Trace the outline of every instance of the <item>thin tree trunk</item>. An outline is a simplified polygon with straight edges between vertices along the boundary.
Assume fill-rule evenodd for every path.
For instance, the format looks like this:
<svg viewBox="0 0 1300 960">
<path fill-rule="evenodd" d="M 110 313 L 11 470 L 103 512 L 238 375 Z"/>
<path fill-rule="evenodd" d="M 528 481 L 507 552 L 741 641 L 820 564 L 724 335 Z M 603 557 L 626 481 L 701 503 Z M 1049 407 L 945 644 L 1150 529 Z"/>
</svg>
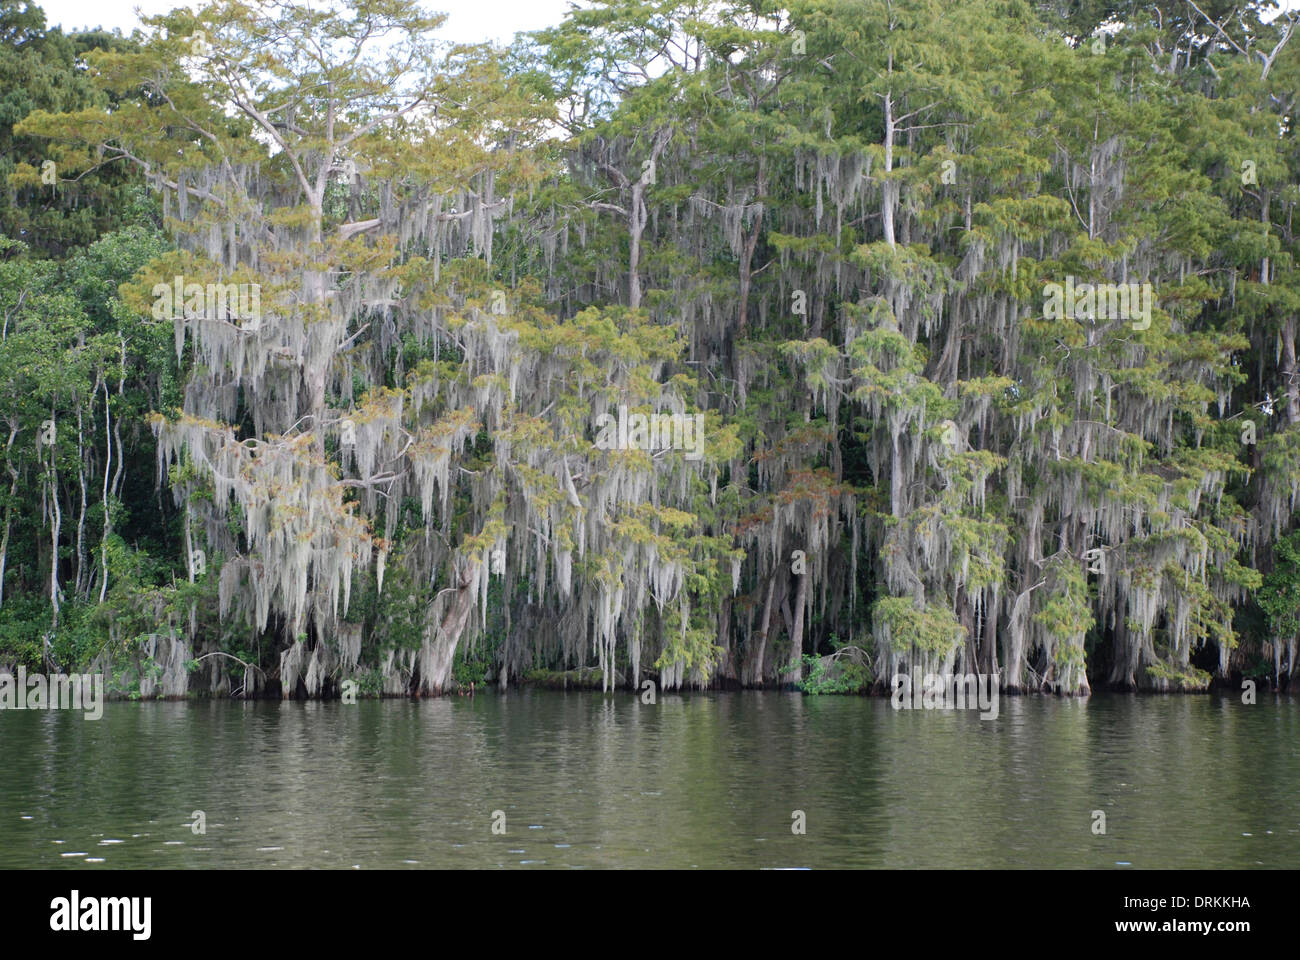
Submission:
<svg viewBox="0 0 1300 960">
<path fill-rule="evenodd" d="M 48 483 L 50 502 L 48 509 L 51 522 L 50 544 L 51 542 L 50 577 L 49 589 L 52 607 L 52 618 L 51 631 L 57 631 L 60 611 L 60 593 L 58 567 L 62 515 L 58 488 L 56 444 L 51 444 Z"/>
<path fill-rule="evenodd" d="M 752 260 L 762 228 L 763 213 L 761 209 L 755 216 L 751 231 L 746 238 L 742 251 L 740 262 L 740 283 L 738 309 L 737 337 L 743 337 L 747 329 L 749 300 L 752 283 Z M 755 201 L 766 192 L 765 179 L 764 159 L 759 157 Z"/>
<path fill-rule="evenodd" d="M 743 673 L 744 681 L 747 686 L 756 687 L 762 686 L 765 651 L 770 628 L 776 579 L 775 572 L 769 578 L 766 598 L 758 634 L 747 650 L 746 664 Z"/>
<path fill-rule="evenodd" d="M 76 555 L 76 564 L 74 576 L 74 595 L 83 598 L 88 595 L 89 585 L 89 576 L 86 569 L 85 536 L 85 519 L 87 508 L 88 493 L 86 479 L 86 449 L 84 443 L 84 424 L 81 404 L 78 403 L 77 414 L 78 435 L 77 439 L 78 451 L 78 475 L 81 498 L 77 521 L 75 547 Z"/>
<path fill-rule="evenodd" d="M 999 672 L 999 667 L 997 655 L 997 628 L 998 612 L 994 602 L 994 595 L 992 590 L 987 590 L 982 608 L 983 616 L 981 648 L 979 663 L 979 671 L 990 676 L 996 676 Z"/>
<path fill-rule="evenodd" d="M 0 608 L 3 604 L 4 588 L 7 562 L 7 549 L 9 543 L 13 510 L 19 476 L 18 472 L 14 469 L 10 456 L 13 444 L 18 432 L 15 422 L 10 421 L 11 431 L 6 446 L 6 467 L 11 479 L 8 500 L 6 504 L 3 537 L 0 541 Z"/>
<path fill-rule="evenodd" d="M 795 684 L 802 676 L 803 637 L 807 598 L 807 586 L 809 577 L 805 574 L 799 574 L 794 604 L 790 634 L 791 648 L 782 682 L 788 684 Z"/>
<path fill-rule="evenodd" d="M 882 187 L 882 205 L 881 210 L 884 239 L 891 248 L 896 245 L 895 232 L 895 210 L 897 195 L 897 185 L 890 175 L 893 168 L 893 153 L 895 134 L 895 122 L 893 112 L 892 93 L 886 93 L 884 100 L 885 131 L 884 136 L 884 177 Z"/>
<path fill-rule="evenodd" d="M 121 417 L 113 424 L 113 435 L 118 451 L 118 462 L 111 489 L 113 499 L 120 502 L 124 474 L 125 458 L 124 445 L 121 438 Z M 121 369 L 118 392 L 119 398 L 123 397 L 125 392 L 126 365 L 127 357 L 125 338 L 120 336 L 121 354 Z"/>
<path fill-rule="evenodd" d="M 111 530 L 110 488 L 110 471 L 113 459 L 113 442 L 109 388 L 106 379 L 103 384 L 105 399 L 105 425 L 106 455 L 102 496 L 102 508 L 104 512 L 104 519 L 101 542 L 101 581 L 99 595 L 99 602 L 104 603 L 108 582 L 107 545 Z"/>
<path fill-rule="evenodd" d="M 190 505 L 187 491 L 185 506 L 184 529 L 185 535 L 187 570 L 189 583 L 195 583 L 194 558 L 194 551 Z"/>
<path fill-rule="evenodd" d="M 644 205 L 644 183 L 639 180 L 632 184 L 632 197 L 629 221 L 630 246 L 629 261 L 629 306 L 633 309 L 639 308 L 642 296 L 639 275 L 639 264 L 641 240 L 646 220 Z"/>
<path fill-rule="evenodd" d="M 629 209 L 629 230 L 630 240 L 629 263 L 629 306 L 635 310 L 641 306 L 642 292 L 639 271 L 642 238 L 648 218 L 645 196 L 646 187 L 654 181 L 656 165 L 672 134 L 668 129 L 661 129 L 656 133 L 647 163 L 641 175 L 631 183 L 631 201 Z"/>
<path fill-rule="evenodd" d="M 1293 316 L 1286 319 L 1281 330 L 1282 348 L 1282 369 L 1285 398 L 1285 413 L 1288 425 L 1300 422 L 1300 370 L 1298 370 L 1296 345 L 1297 329 L 1297 319 Z"/>
</svg>

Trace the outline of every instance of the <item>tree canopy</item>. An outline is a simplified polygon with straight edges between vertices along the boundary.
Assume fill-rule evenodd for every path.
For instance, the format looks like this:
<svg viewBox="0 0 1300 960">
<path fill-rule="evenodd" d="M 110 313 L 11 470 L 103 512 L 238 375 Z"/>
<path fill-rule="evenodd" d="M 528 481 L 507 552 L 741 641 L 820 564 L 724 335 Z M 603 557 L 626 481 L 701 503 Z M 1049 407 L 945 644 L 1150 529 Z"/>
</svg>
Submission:
<svg viewBox="0 0 1300 960">
<path fill-rule="evenodd" d="M 149 18 L 135 37 L 49 32 L 35 7 L 0 0 L 0 137 L 14 152 L 0 214 L 0 388 L 8 437 L 0 575 L 0 659 L 100 661 L 140 693 L 332 695 L 348 680 L 373 693 L 437 693 L 489 677 L 499 685 L 595 666 L 600 685 L 879 687 L 900 668 L 998 674 L 1004 690 L 1199 689 L 1240 674 L 1294 677 L 1300 620 L 1291 573 L 1300 468 L 1299 274 L 1296 265 L 1298 18 L 1271 5 L 903 0 L 592 0 L 508 48 L 437 41 L 441 18 L 402 0 L 348 0 L 336 9 L 225 0 Z"/>
</svg>

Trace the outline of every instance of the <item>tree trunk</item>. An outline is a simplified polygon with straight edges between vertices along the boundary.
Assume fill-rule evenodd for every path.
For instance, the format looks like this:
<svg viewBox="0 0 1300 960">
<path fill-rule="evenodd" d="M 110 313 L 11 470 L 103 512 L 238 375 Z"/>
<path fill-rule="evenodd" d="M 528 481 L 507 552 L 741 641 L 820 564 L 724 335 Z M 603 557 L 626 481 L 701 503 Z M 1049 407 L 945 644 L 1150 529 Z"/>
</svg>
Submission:
<svg viewBox="0 0 1300 960">
<path fill-rule="evenodd" d="M 644 183 L 639 180 L 632 184 L 632 198 L 629 219 L 630 248 L 629 257 L 629 306 L 633 309 L 639 308 L 642 297 L 639 276 L 639 264 L 641 240 L 646 220 L 644 202 Z"/>
<path fill-rule="evenodd" d="M 1297 326 L 1296 317 L 1289 317 L 1284 323 L 1282 334 L 1282 369 L 1286 402 L 1285 413 L 1288 426 L 1300 422 L 1300 377 L 1296 376 L 1300 372 L 1297 368 L 1296 341 Z"/>
<path fill-rule="evenodd" d="M 456 648 L 472 612 L 477 594 L 475 568 L 471 567 L 461 574 L 459 585 L 454 588 L 456 594 L 448 606 L 432 639 L 426 637 L 421 653 L 420 664 L 422 690 L 436 695 L 445 692 L 451 681 Z"/>
<path fill-rule="evenodd" d="M 804 623 L 806 612 L 808 575 L 804 574 L 796 575 L 798 582 L 796 590 L 790 634 L 791 647 L 785 671 L 782 677 L 782 683 L 792 685 L 802 679 L 802 663 Z"/>
<path fill-rule="evenodd" d="M 884 118 L 885 122 L 884 145 L 884 176 L 882 186 L 882 203 L 881 210 L 884 239 L 891 248 L 896 246 L 895 231 L 895 210 L 897 198 L 897 185 L 890 175 L 893 168 L 893 151 L 895 135 L 895 122 L 893 112 L 892 93 L 886 93 L 884 100 Z"/>
<path fill-rule="evenodd" d="M 113 456 L 113 439 L 108 382 L 104 381 L 105 409 L 105 426 L 106 456 L 102 495 L 102 506 L 104 513 L 104 519 L 101 540 L 101 581 L 99 593 L 99 602 L 103 604 L 108 584 L 108 540 L 111 530 L 110 487 L 110 479 Z"/>
<path fill-rule="evenodd" d="M 743 337 L 747 329 L 749 296 L 752 284 L 752 260 L 762 228 L 763 213 L 761 209 L 755 216 L 752 228 L 746 239 L 742 250 L 740 262 L 740 280 L 737 327 L 737 339 Z M 755 201 L 765 193 L 765 174 L 763 158 L 759 158 Z"/>
<path fill-rule="evenodd" d="M 52 616 L 51 631 L 57 631 L 60 609 L 60 593 L 58 563 L 62 516 L 58 487 L 56 445 L 52 443 L 50 447 L 50 460 L 47 485 L 49 499 L 48 514 L 51 521 L 50 543 L 51 547 L 49 591 L 52 607 Z"/>
<path fill-rule="evenodd" d="M 996 676 L 999 672 L 999 667 L 997 653 L 997 632 L 998 612 L 994 602 L 994 594 L 992 590 L 987 590 L 985 600 L 982 606 L 983 616 L 982 640 L 979 661 L 979 671 L 990 676 Z"/>
<path fill-rule="evenodd" d="M 747 644 L 745 667 L 742 674 L 744 685 L 750 687 L 761 687 L 763 683 L 763 670 L 766 646 L 770 628 L 776 579 L 775 572 L 769 576 L 767 593 L 758 634 Z"/>
<path fill-rule="evenodd" d="M 83 598 L 89 594 L 89 574 L 87 570 L 85 547 L 85 520 L 88 496 L 86 477 L 86 449 L 84 443 L 84 426 L 81 405 L 78 404 L 77 414 L 78 434 L 77 440 L 78 448 L 78 473 L 81 498 L 77 522 L 75 547 L 76 555 L 76 564 L 74 578 L 74 595 Z"/>
<path fill-rule="evenodd" d="M 13 503 L 17 488 L 19 476 L 18 472 L 14 469 L 10 456 L 13 444 L 18 432 L 17 426 L 11 421 L 11 430 L 6 447 L 5 457 L 7 470 L 11 478 L 8 502 L 6 504 L 3 537 L 0 541 L 0 606 L 3 605 L 5 578 L 7 559 L 7 550 L 9 542 L 13 512 Z"/>
</svg>

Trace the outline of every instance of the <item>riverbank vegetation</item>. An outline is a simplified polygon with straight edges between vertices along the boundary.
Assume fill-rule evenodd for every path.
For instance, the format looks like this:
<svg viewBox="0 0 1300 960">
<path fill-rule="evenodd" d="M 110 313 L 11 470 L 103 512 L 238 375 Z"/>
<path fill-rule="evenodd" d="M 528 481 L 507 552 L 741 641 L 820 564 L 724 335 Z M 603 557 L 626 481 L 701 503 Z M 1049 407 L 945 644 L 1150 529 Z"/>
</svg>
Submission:
<svg viewBox="0 0 1300 960">
<path fill-rule="evenodd" d="M 1300 491 L 1296 95 L 1300 82 L 1299 19 L 1268 4 L 897 0 L 596 0 L 507 48 L 439 42 L 440 18 L 402 0 L 346 0 L 339 11 L 227 0 L 150 18 L 133 38 L 48 28 L 35 4 L 0 0 L 0 512 L 0 664 L 102 673 L 129 696 L 304 696 L 441 694 L 462 686 L 787 687 L 822 693 L 880 690 L 898 669 L 999 675 L 1004 691 L 1197 690 L 1247 677 L 1286 687 L 1297 674 L 1300 590 L 1294 511 Z M 631 415 L 661 415 L 678 433 L 638 430 Z"/>
</svg>

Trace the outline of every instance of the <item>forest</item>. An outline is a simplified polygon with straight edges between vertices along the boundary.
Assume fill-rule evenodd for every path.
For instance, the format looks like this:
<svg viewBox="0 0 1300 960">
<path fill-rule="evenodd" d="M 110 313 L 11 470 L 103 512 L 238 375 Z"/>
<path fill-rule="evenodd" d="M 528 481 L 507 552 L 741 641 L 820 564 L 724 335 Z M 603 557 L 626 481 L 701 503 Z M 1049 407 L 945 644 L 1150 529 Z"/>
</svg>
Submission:
<svg viewBox="0 0 1300 960">
<path fill-rule="evenodd" d="M 1300 674 L 1300 417 L 1297 105 L 1300 15 L 1256 0 L 582 0 L 557 25 L 497 46 L 453 44 L 435 36 L 444 17 L 405 0 L 221 0 L 152 17 L 134 35 L 53 28 L 31 0 L 0 0 L 0 668 L 102 673 L 112 694 L 127 698 L 425 696 L 529 684 L 600 689 L 770 688 L 820 693 L 883 693 L 898 670 L 997 674 L 1003 693 L 1198 692 L 1251 680 L 1283 690 Z"/>
</svg>

